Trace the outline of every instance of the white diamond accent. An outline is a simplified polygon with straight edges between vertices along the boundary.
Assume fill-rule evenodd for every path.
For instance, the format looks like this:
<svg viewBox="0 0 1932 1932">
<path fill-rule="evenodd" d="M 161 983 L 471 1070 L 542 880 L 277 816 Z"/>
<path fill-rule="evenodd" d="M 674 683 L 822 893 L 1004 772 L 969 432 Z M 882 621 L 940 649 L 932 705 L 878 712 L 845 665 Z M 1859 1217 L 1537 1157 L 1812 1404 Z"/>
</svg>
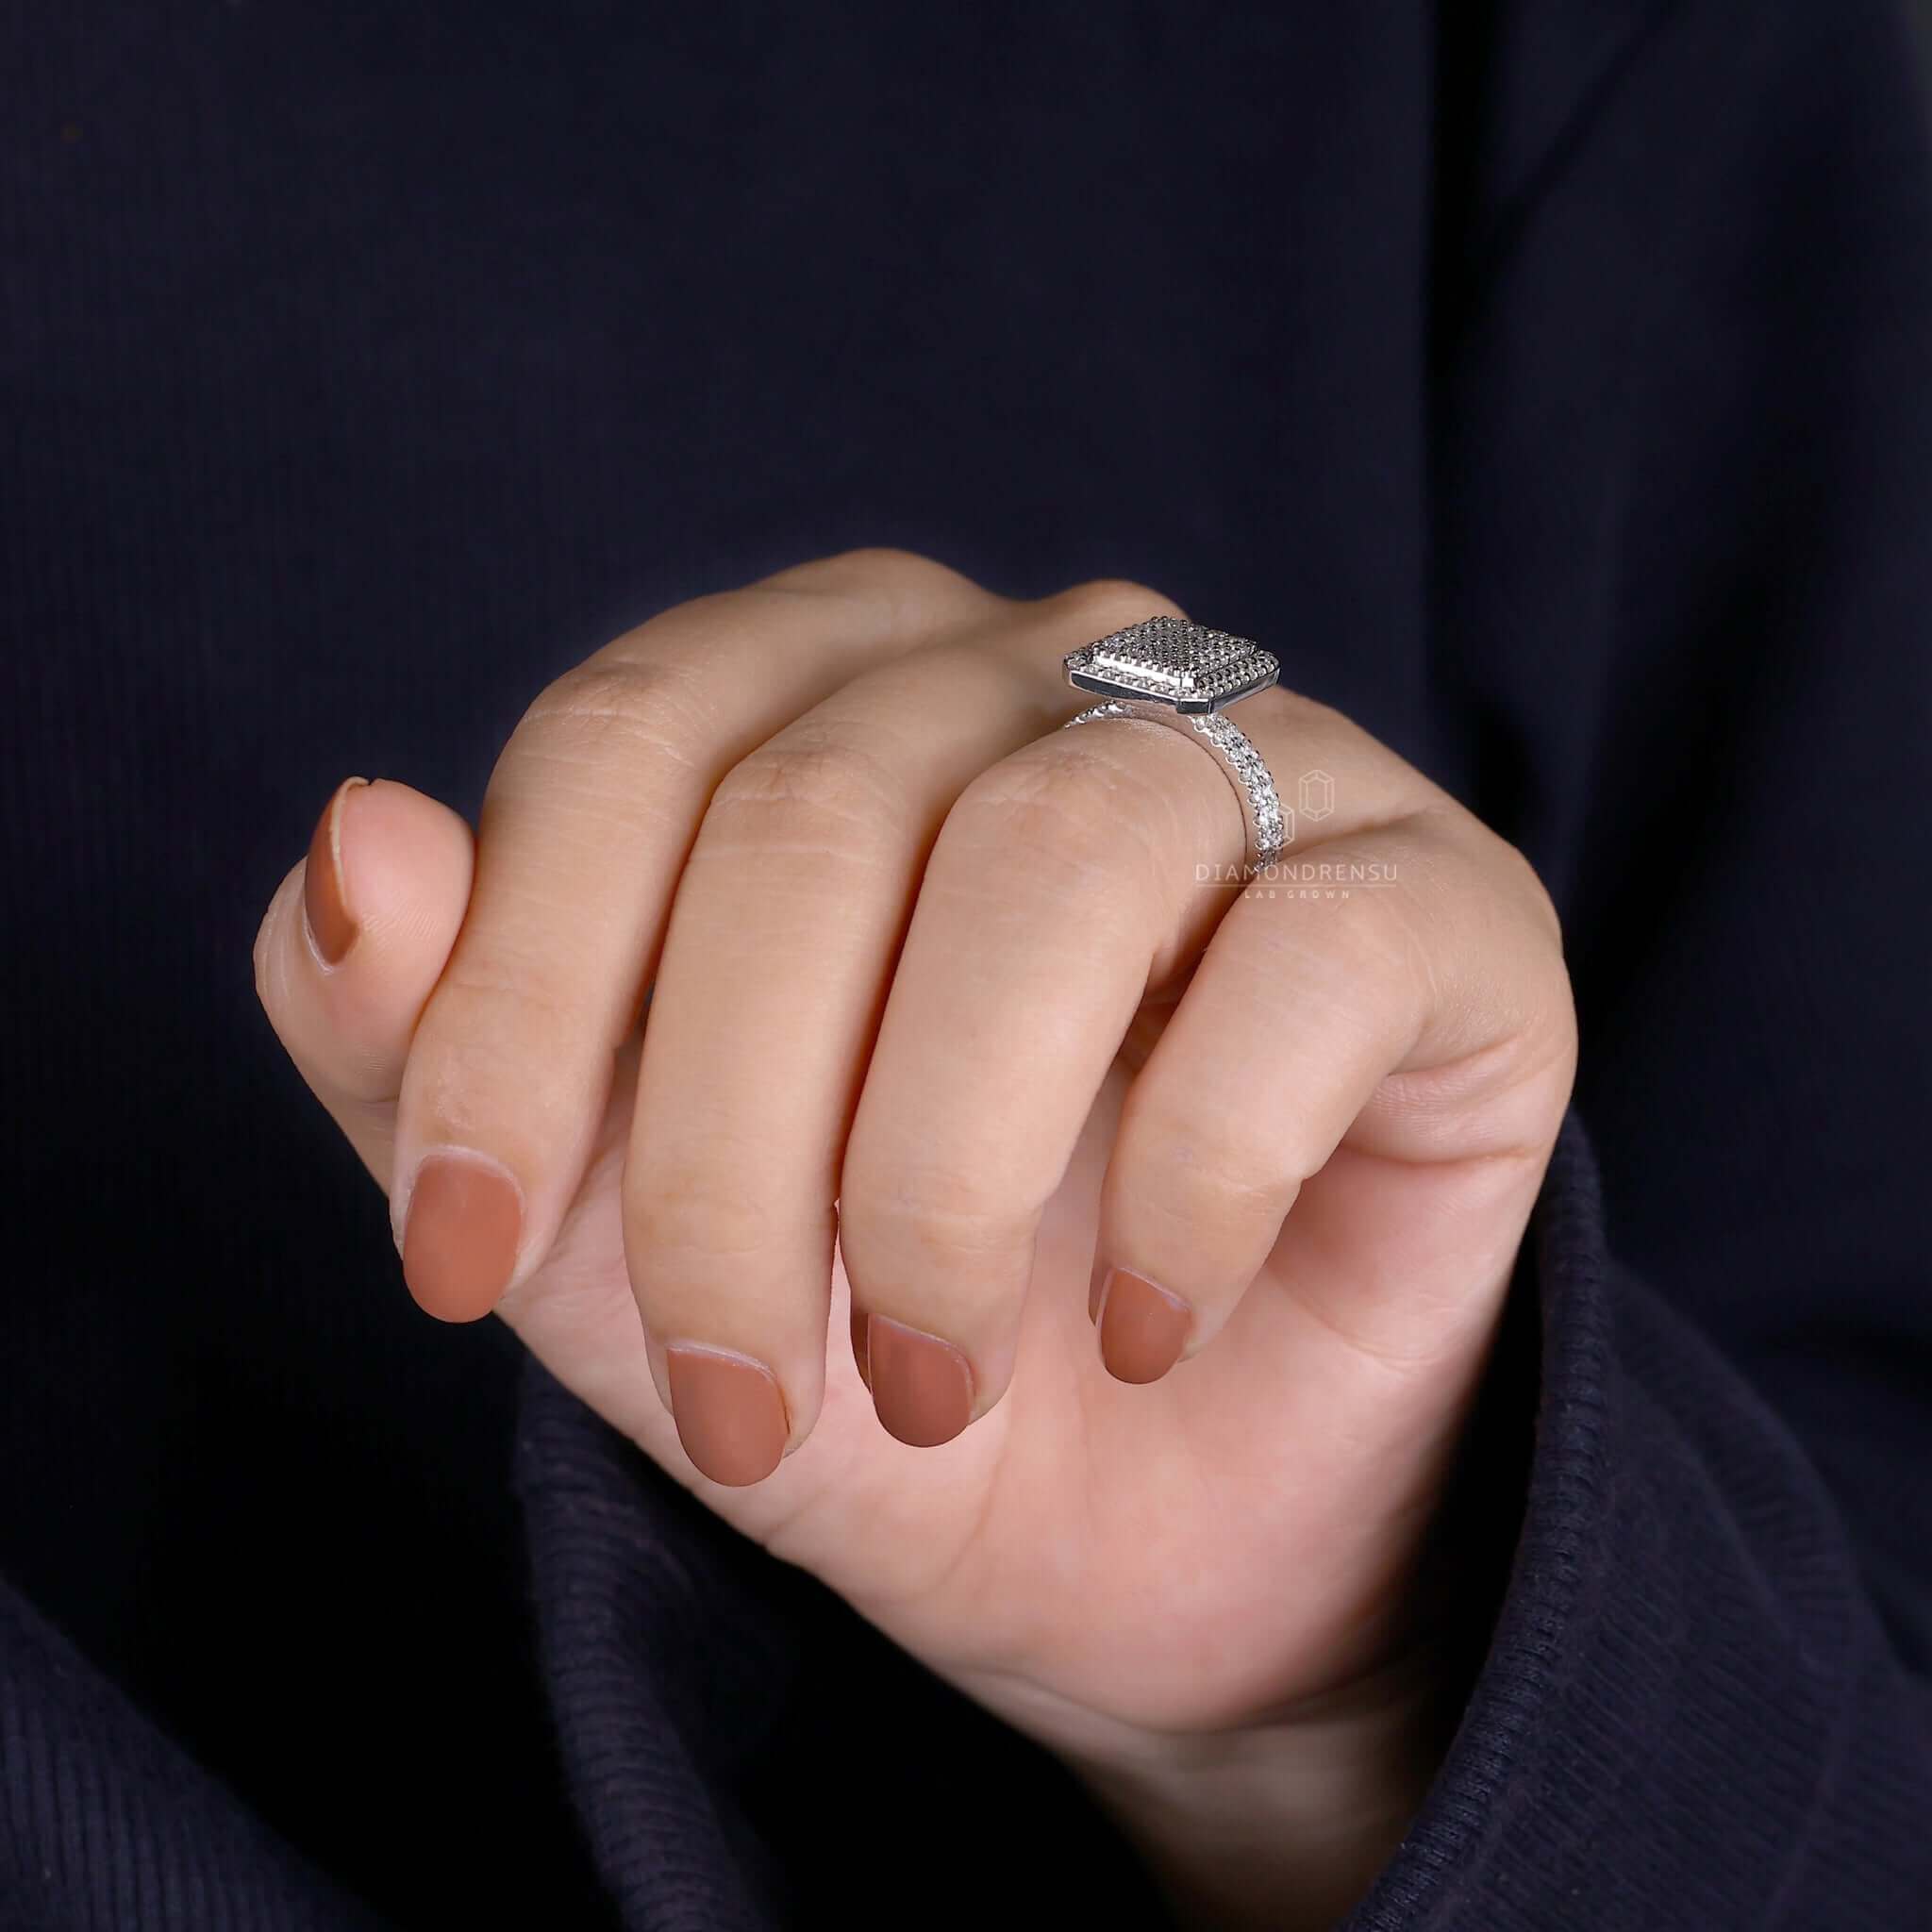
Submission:
<svg viewBox="0 0 1932 1932">
<path fill-rule="evenodd" d="M 1081 647 L 1064 659 L 1070 680 L 1085 685 L 1090 679 L 1108 696 L 1143 696 L 1171 703 L 1189 713 L 1212 711 L 1274 684 L 1278 676 L 1278 660 L 1253 641 L 1163 614 L 1142 620 Z"/>
</svg>

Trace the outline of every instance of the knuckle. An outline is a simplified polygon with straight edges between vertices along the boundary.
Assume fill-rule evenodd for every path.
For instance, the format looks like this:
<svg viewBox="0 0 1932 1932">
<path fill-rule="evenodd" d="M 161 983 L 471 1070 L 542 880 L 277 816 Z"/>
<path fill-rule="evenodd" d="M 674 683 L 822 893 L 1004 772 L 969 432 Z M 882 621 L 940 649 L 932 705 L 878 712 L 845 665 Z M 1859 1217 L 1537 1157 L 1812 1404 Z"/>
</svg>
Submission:
<svg viewBox="0 0 1932 1932">
<path fill-rule="evenodd" d="M 1165 1278 L 1176 1283 L 1192 1274 L 1206 1286 L 1218 1274 L 1248 1272 L 1274 1247 L 1296 1190 L 1288 1184 L 1263 1185 L 1258 1176 L 1176 1175 L 1162 1172 L 1148 1184 L 1132 1183 L 1132 1248 L 1160 1267 Z"/>
<path fill-rule="evenodd" d="M 529 1062 L 525 1071 L 533 1082 L 545 1072 L 562 1074 L 570 1045 L 585 1036 L 591 1017 L 582 999 L 558 983 L 556 969 L 541 960 L 524 958 L 498 942 L 486 951 L 462 947 L 448 965 L 420 1024 L 418 1039 L 426 1058 L 491 1069 Z M 544 1042 L 541 1052 L 532 1053 L 526 1043 L 537 1039 Z"/>
<path fill-rule="evenodd" d="M 402 1084 L 422 1117 L 442 1123 L 453 1138 L 494 1149 L 525 1172 L 539 1172 L 584 1138 L 589 1096 L 597 1091 L 618 1041 L 604 1015 L 541 973 L 520 973 L 513 956 L 500 951 L 449 966 L 424 1011 L 409 1046 Z"/>
<path fill-rule="evenodd" d="M 1555 990 L 1557 1006 L 1568 1006 L 1569 992 L 1560 918 L 1554 900 L 1526 853 L 1473 815 L 1456 808 L 1426 815 L 1427 831 L 1417 836 L 1413 867 L 1424 883 L 1423 898 L 1441 903 L 1453 894 L 1460 903 L 1463 918 L 1479 922 L 1484 958 L 1510 955 L 1528 959 L 1533 970 L 1520 977 Z"/>
<path fill-rule="evenodd" d="M 1098 638 L 1156 614 L 1186 615 L 1172 599 L 1149 586 L 1123 577 L 1100 577 L 1079 582 L 1059 592 L 1057 600 L 1072 618 L 1076 618 L 1084 635 Z"/>
<path fill-rule="evenodd" d="M 861 1224 L 873 1239 L 889 1234 L 893 1249 L 936 1261 L 1009 1255 L 1030 1241 L 1039 1218 L 1040 1204 L 1005 1186 L 991 1163 L 976 1172 L 965 1165 L 895 1160 L 878 1164 L 859 1155 L 848 1161 L 841 1185 L 841 1213 Z"/>
<path fill-rule="evenodd" d="M 1528 921 L 1560 939 L 1560 921 L 1553 899 L 1527 854 L 1487 823 L 1460 806 L 1449 802 L 1423 809 L 1407 822 L 1420 846 L 1425 840 L 1441 856 L 1445 869 L 1453 863 L 1467 874 L 1472 884 L 1500 906 L 1519 909 Z"/>
<path fill-rule="evenodd" d="M 883 602 L 897 617 L 906 618 L 969 598 L 983 598 L 987 593 L 964 574 L 929 557 L 896 546 L 874 545 L 857 547 L 795 564 L 761 579 L 755 588 L 791 594 L 841 597 L 870 602 Z"/>
<path fill-rule="evenodd" d="M 511 738 L 510 755 L 565 758 L 574 761 L 607 754 L 625 759 L 645 754 L 689 765 L 708 732 L 709 717 L 699 678 L 687 675 L 671 659 L 600 656 L 573 668 L 547 687 L 526 709 Z"/>
<path fill-rule="evenodd" d="M 1512 842 L 1493 834 L 1498 848 L 1500 859 L 1525 908 L 1531 924 L 1540 928 L 1560 952 L 1562 944 L 1561 919 L 1554 899 L 1538 870 L 1525 853 Z"/>
<path fill-rule="evenodd" d="M 1163 1120 L 1149 1118 L 1139 1127 L 1125 1148 L 1126 1184 L 1137 1217 L 1151 1213 L 1196 1240 L 1204 1227 L 1224 1230 L 1272 1228 L 1284 1218 L 1296 1191 L 1304 1163 L 1302 1150 L 1274 1143 L 1260 1146 L 1255 1134 L 1242 1132 L 1234 1119 L 1217 1122 L 1185 1112 Z"/>
<path fill-rule="evenodd" d="M 1341 924 L 1345 938 L 1337 957 L 1338 983 L 1352 990 L 1357 1006 L 1367 1010 L 1400 1014 L 1418 1024 L 1439 997 L 1429 893 L 1433 884 L 1424 860 L 1408 856 L 1395 861 L 1396 876 L 1392 889 L 1361 895 L 1366 916 Z"/>
<path fill-rule="evenodd" d="M 757 1255 L 770 1248 L 779 1229 L 772 1204 L 741 1177 L 758 1170 L 734 1158 L 698 1158 L 687 1154 L 670 1164 L 653 1169 L 636 1183 L 627 1204 L 627 1248 L 635 1255 L 641 1276 L 647 1280 L 680 1257 L 740 1257 Z"/>
<path fill-rule="evenodd" d="M 774 818 L 795 826 L 791 838 L 824 833 L 849 843 L 855 831 L 865 833 L 868 847 L 874 841 L 878 828 L 901 824 L 908 806 L 903 784 L 883 759 L 852 742 L 829 739 L 772 741 L 739 762 L 718 785 L 707 820 L 707 830 L 737 842 L 752 826 L 768 835 Z"/>
<path fill-rule="evenodd" d="M 1335 1027 L 1370 1027 L 1378 1035 L 1399 1035 L 1429 1010 L 1437 991 L 1429 934 L 1431 885 L 1424 876 L 1426 861 L 1385 841 L 1376 846 L 1376 861 L 1393 874 L 1386 887 L 1353 893 L 1345 917 L 1299 917 L 1293 912 L 1257 924 L 1252 935 L 1280 983 L 1293 985 L 1306 1008 Z M 1345 854 L 1324 862 L 1341 867 L 1353 863 Z"/>
</svg>

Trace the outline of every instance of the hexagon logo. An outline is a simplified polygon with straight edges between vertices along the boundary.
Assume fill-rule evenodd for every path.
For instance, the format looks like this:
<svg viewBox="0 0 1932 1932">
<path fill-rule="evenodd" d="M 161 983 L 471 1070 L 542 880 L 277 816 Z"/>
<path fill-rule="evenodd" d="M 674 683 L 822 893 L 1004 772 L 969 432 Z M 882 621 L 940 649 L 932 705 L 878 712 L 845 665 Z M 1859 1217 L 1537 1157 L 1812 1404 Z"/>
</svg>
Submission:
<svg viewBox="0 0 1932 1932">
<path fill-rule="evenodd" d="M 1299 806 L 1302 815 L 1313 822 L 1320 822 L 1331 814 L 1334 808 L 1334 779 L 1324 772 L 1317 770 L 1303 774 L 1299 782 Z"/>
</svg>

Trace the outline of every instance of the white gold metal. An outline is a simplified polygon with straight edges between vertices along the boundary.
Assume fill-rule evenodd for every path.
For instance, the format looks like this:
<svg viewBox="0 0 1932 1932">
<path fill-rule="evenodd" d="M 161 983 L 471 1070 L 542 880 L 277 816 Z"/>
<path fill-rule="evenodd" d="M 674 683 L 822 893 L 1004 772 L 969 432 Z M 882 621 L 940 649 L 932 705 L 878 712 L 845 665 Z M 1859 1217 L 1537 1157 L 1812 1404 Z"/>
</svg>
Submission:
<svg viewBox="0 0 1932 1932">
<path fill-rule="evenodd" d="M 1071 685 L 1105 695 L 1105 701 L 1075 715 L 1065 729 L 1103 719 L 1138 718 L 1183 732 L 1213 755 L 1238 797 L 1247 833 L 1247 867 L 1253 872 L 1274 862 L 1291 834 L 1276 788 L 1263 758 L 1244 733 L 1224 713 L 1225 708 L 1273 686 L 1279 677 L 1278 660 L 1253 641 L 1163 615 L 1141 621 L 1070 653 L 1063 662 Z"/>
<path fill-rule="evenodd" d="M 1164 614 L 1147 618 L 1080 647 L 1063 659 L 1070 683 L 1105 698 L 1158 700 L 1186 714 L 1215 712 L 1275 684 L 1279 674 L 1278 660 L 1254 641 Z"/>
</svg>

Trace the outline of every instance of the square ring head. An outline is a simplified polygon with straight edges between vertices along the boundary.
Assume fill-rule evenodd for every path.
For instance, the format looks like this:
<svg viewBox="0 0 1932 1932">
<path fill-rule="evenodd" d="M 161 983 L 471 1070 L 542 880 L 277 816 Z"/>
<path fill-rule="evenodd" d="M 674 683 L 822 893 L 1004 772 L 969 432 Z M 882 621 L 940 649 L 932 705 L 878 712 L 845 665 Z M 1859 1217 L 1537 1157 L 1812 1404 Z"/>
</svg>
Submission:
<svg viewBox="0 0 1932 1932">
<path fill-rule="evenodd" d="M 1110 698 L 1149 700 L 1168 704 L 1182 713 L 1211 713 L 1275 684 L 1280 671 L 1277 659 L 1252 641 L 1201 626 L 1176 617 L 1161 615 L 1141 621 L 1076 650 L 1063 660 L 1071 685 Z"/>
</svg>

